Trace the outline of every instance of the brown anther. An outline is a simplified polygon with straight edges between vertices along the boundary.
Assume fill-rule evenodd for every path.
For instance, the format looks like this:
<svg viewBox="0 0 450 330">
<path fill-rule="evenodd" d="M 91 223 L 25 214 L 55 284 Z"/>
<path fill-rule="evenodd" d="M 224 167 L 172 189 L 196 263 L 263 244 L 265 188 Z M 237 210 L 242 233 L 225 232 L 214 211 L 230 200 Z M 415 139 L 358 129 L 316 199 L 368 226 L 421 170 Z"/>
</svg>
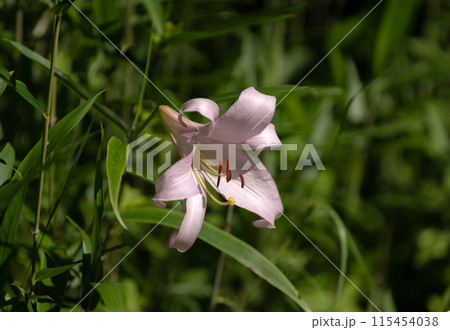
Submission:
<svg viewBox="0 0 450 330">
<path fill-rule="evenodd" d="M 230 168 L 230 164 L 228 159 L 227 162 L 227 164 L 226 173 L 227 176 L 226 179 L 228 183 L 231 179 L 231 172 L 229 168 Z"/>
<path fill-rule="evenodd" d="M 218 178 L 217 181 L 217 188 L 219 187 L 221 176 L 223 166 L 222 165 L 221 161 L 219 160 Z"/>
<path fill-rule="evenodd" d="M 242 174 L 239 174 L 241 182 L 241 188 L 244 188 L 244 176 L 243 178 Z"/>
<path fill-rule="evenodd" d="M 220 176 L 222 172 L 223 167 L 221 162 L 219 159 L 219 164 L 218 175 Z"/>
</svg>

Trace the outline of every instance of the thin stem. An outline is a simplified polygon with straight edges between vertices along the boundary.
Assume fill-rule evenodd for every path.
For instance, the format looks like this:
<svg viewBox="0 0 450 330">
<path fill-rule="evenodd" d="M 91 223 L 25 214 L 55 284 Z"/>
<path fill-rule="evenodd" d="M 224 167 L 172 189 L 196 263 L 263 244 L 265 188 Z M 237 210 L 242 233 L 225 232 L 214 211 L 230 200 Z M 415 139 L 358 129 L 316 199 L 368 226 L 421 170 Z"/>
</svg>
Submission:
<svg viewBox="0 0 450 330">
<path fill-rule="evenodd" d="M 222 251 L 219 258 L 216 272 L 213 287 L 209 309 L 212 312 L 217 304 L 217 301 L 221 284 L 222 276 L 224 267 L 224 263 L 226 254 Z M 231 230 L 231 223 L 234 206 L 233 204 L 228 207 L 225 225 L 225 231 L 230 234 Z"/>
<path fill-rule="evenodd" d="M 51 63 L 47 109 L 47 115 L 45 119 L 44 128 L 42 147 L 41 164 L 43 167 L 46 161 L 48 140 L 51 117 L 49 115 L 51 111 L 53 96 L 54 84 L 55 80 L 54 77 L 56 56 L 57 54 L 60 26 L 62 15 L 56 15 L 56 23 L 54 29 L 54 33 L 53 46 L 51 58 Z M 42 170 L 40 176 L 39 187 L 39 191 L 36 214 L 34 225 L 33 238 L 32 270 L 31 271 L 31 293 L 33 293 L 36 282 L 35 278 L 38 249 L 38 240 L 40 219 L 41 215 L 44 182 L 44 170 Z"/>
<path fill-rule="evenodd" d="M 140 92 L 140 94 L 136 111 L 135 118 L 133 123 L 132 130 L 134 131 L 136 127 L 141 114 L 142 110 L 143 101 L 145 93 L 145 89 L 147 84 L 147 79 L 145 78 L 144 77 Z M 147 55 L 145 68 L 144 73 L 146 77 L 148 76 L 149 68 L 150 68 L 151 52 L 152 48 L 153 32 L 153 28 L 152 28 L 149 35 L 149 43 Z"/>
</svg>

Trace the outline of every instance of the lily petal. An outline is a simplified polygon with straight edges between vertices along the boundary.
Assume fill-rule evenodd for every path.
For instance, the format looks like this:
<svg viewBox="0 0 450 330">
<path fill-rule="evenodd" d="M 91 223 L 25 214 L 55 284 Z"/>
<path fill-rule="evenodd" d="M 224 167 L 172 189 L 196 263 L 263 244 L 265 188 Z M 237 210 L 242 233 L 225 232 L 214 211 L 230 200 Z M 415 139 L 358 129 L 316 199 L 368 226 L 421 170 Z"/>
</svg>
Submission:
<svg viewBox="0 0 450 330">
<path fill-rule="evenodd" d="M 264 149 L 275 148 L 281 146 L 282 144 L 277 135 L 274 125 L 270 123 L 266 127 L 261 133 L 256 135 L 245 141 L 245 145 L 247 143 L 252 150 L 259 150 Z"/>
<path fill-rule="evenodd" d="M 219 141 L 225 141 L 229 143 L 242 143 L 262 132 L 271 121 L 275 110 L 276 97 L 263 94 L 251 87 L 243 91 L 240 95 L 239 99 L 221 116 L 216 120 L 210 136 Z"/>
<path fill-rule="evenodd" d="M 222 182 L 217 188 L 217 177 L 214 177 L 203 171 L 204 176 L 211 186 L 219 192 L 226 199 L 233 196 L 236 205 L 259 215 L 268 223 L 264 227 L 274 227 L 275 220 L 281 216 L 283 211 L 283 207 L 276 184 L 270 174 L 262 164 L 258 164 L 259 170 L 254 166 L 243 174 L 245 181 L 243 189 L 239 178 L 235 179 L 236 175 L 233 175 L 233 179 L 228 182 Z M 244 153 L 241 150 L 237 153 Z M 241 155 L 239 157 L 246 157 Z M 236 173 L 239 171 L 232 171 Z"/>
<path fill-rule="evenodd" d="M 263 219 L 260 220 L 257 220 L 253 222 L 253 225 L 258 228 L 268 228 L 272 229 L 276 227 L 271 223 Z"/>
<path fill-rule="evenodd" d="M 181 125 L 178 121 L 178 112 L 167 106 L 163 105 L 159 107 L 159 111 L 163 124 L 170 135 L 177 149 L 182 157 L 186 156 L 192 152 L 193 143 L 193 139 L 185 137 L 189 135 L 195 136 L 200 128 L 201 131 L 205 125 L 191 121 L 186 121 L 185 126 Z"/>
<path fill-rule="evenodd" d="M 186 213 L 183 220 L 179 230 L 174 231 L 170 239 L 169 247 L 175 248 L 180 252 L 184 252 L 190 248 L 194 243 L 197 238 L 202 226 L 205 215 L 206 205 L 206 197 L 203 192 L 196 195 L 188 198 L 186 202 Z"/>
<path fill-rule="evenodd" d="M 212 122 L 216 120 L 219 115 L 219 108 L 217 104 L 213 101 L 208 99 L 202 98 L 196 98 L 190 100 L 183 104 L 182 108 L 181 108 L 178 116 L 178 120 L 180 124 L 184 126 L 187 125 L 185 122 L 190 122 L 190 120 L 183 119 L 183 112 L 197 112 L 208 119 Z"/>
<path fill-rule="evenodd" d="M 165 201 L 178 200 L 185 199 L 200 193 L 199 187 L 192 170 L 192 154 L 182 158 L 161 175 L 156 182 L 155 189 L 156 193 L 152 200 L 159 207 L 165 208 Z"/>
</svg>

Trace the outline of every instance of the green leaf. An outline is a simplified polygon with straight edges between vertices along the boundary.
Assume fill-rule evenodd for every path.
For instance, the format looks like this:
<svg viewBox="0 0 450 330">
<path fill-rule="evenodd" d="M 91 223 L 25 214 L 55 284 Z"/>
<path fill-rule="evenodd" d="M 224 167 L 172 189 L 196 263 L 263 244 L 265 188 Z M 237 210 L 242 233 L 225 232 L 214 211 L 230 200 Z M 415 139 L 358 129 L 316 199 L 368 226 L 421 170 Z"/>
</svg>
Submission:
<svg viewBox="0 0 450 330">
<path fill-rule="evenodd" d="M 92 286 L 93 285 L 100 295 L 105 305 L 106 309 L 110 312 L 125 312 L 125 299 L 123 290 L 121 284 L 117 283 L 112 284 L 108 283 L 101 283 L 97 284 L 92 282 Z"/>
<path fill-rule="evenodd" d="M 13 147 L 8 143 L 7 143 L 0 153 L 0 186 L 1 186 L 7 181 L 8 181 L 11 176 L 13 169 L 15 158 L 15 152 Z"/>
<path fill-rule="evenodd" d="M 120 215 L 118 203 L 119 199 L 119 192 L 123 173 L 124 173 L 127 161 L 127 144 L 124 143 L 116 137 L 111 137 L 108 143 L 107 150 L 106 164 L 106 168 L 109 190 L 109 195 L 111 204 L 114 212 L 120 224 L 126 229 L 127 228 Z"/>
<path fill-rule="evenodd" d="M 163 8 L 160 1 L 158 0 L 141 0 L 144 6 L 147 11 L 152 22 L 155 30 L 159 35 L 163 35 L 164 33 L 164 13 Z"/>
<path fill-rule="evenodd" d="M 71 264 L 69 265 L 62 266 L 56 267 L 46 268 L 39 270 L 36 274 L 36 281 L 40 281 L 46 279 L 54 277 L 72 269 L 73 269 L 76 264 Z"/>
<path fill-rule="evenodd" d="M 86 254 L 91 254 L 92 252 L 91 240 L 90 239 L 86 232 L 72 219 L 68 216 L 66 216 L 67 220 L 80 232 L 83 244 L 83 253 Z"/>
<path fill-rule="evenodd" d="M 16 91 L 19 95 L 36 109 L 40 111 L 45 117 L 47 116 L 46 111 L 42 105 L 38 101 L 31 93 L 23 82 L 15 79 L 14 78 L 11 73 L 9 73 L 0 63 L 0 77 L 5 83 Z M 1 85 L 0 90 L 1 92 Z"/>
<path fill-rule="evenodd" d="M 18 226 L 19 220 L 20 215 L 25 195 L 25 190 L 21 189 L 10 201 L 3 216 L 3 220 L 0 227 L 0 266 L 7 260 L 14 246 L 15 238 Z M 0 287 L 2 287 L 1 282 Z"/>
<path fill-rule="evenodd" d="M 378 73 L 382 71 L 387 62 L 392 62 L 392 58 L 391 55 L 404 43 L 402 39 L 406 37 L 407 30 L 413 18 L 415 12 L 420 2 L 417 0 L 409 0 L 406 5 L 404 0 L 389 0 L 386 4 L 382 20 L 378 30 L 373 56 L 373 64 L 374 72 Z"/>
<path fill-rule="evenodd" d="M 23 55 L 44 68 L 50 71 L 50 61 L 28 48 L 21 44 L 11 40 L 3 38 L 1 40 L 7 43 L 13 47 L 17 50 Z M 87 99 L 91 98 L 89 92 L 80 84 L 76 82 L 68 75 L 58 68 L 56 66 L 55 71 L 55 76 L 59 78 L 67 87 L 83 98 Z M 98 112 L 112 123 L 116 125 L 120 130 L 126 134 L 128 133 L 128 129 L 127 125 L 123 122 L 121 118 L 115 114 L 113 110 L 98 102 L 94 103 L 94 107 Z"/>
<path fill-rule="evenodd" d="M 310 311 L 309 306 L 300 298 L 296 289 L 286 276 L 269 260 L 257 250 L 248 244 L 232 235 L 204 221 L 202 228 L 198 237 L 208 244 L 227 254 L 236 260 L 285 294 L 298 304 L 304 311 Z M 122 216 L 125 221 L 156 224 L 163 220 L 160 224 L 174 228 L 179 228 L 184 215 L 183 213 L 175 211 L 169 212 L 165 210 L 157 208 L 138 209 L 137 210 L 123 211 Z"/>
<path fill-rule="evenodd" d="M 0 188 L 0 208 L 6 206 L 11 198 L 18 192 L 23 185 L 31 181 L 39 173 L 42 147 L 42 139 L 40 139 L 26 156 L 19 166 L 11 182 L 1 187 Z M 82 119 L 90 110 L 99 94 L 97 94 L 59 120 L 49 131 L 49 144 L 47 148 L 47 152 L 50 153 L 56 150 L 60 143 Z"/>
</svg>

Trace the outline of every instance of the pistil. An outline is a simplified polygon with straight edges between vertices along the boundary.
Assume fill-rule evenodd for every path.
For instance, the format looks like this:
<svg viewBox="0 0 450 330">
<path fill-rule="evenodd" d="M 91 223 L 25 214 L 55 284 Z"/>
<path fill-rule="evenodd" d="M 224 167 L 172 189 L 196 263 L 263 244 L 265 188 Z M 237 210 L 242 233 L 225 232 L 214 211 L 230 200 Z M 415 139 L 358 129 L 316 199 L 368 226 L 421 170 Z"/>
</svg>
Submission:
<svg viewBox="0 0 450 330">
<path fill-rule="evenodd" d="M 214 201 L 218 204 L 224 206 L 230 205 L 234 205 L 235 203 L 235 199 L 232 197 L 231 196 L 229 197 L 227 202 L 222 202 L 220 201 L 214 196 L 212 194 L 208 189 L 201 175 L 196 168 L 195 170 L 194 168 L 194 173 L 195 173 L 197 177 L 199 182 L 204 189 L 211 198 Z"/>
</svg>

